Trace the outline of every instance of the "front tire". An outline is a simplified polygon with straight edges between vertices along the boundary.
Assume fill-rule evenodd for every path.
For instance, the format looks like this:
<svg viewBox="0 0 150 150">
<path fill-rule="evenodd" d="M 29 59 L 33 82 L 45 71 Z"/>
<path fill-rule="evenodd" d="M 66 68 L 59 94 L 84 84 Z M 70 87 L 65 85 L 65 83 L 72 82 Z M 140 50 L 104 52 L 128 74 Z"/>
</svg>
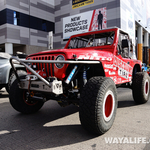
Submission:
<svg viewBox="0 0 150 150">
<path fill-rule="evenodd" d="M 8 83 L 5 88 L 6 88 L 6 90 L 9 94 L 10 88 L 12 84 L 16 79 L 16 76 L 13 71 L 10 75 L 9 80 L 8 78 Z M 17 73 L 19 77 L 27 74 L 26 71 L 22 70 L 17 70 Z"/>
<path fill-rule="evenodd" d="M 27 95 L 27 91 L 25 90 L 23 90 L 18 87 L 18 83 L 17 79 L 16 79 L 11 86 L 9 94 L 9 97 L 10 103 L 14 109 L 22 113 L 27 114 L 35 113 L 36 112 L 43 106 L 44 102 L 40 101 L 33 101 L 27 100 L 26 93 Z"/>
<path fill-rule="evenodd" d="M 114 121 L 116 113 L 117 105 L 117 92 L 116 87 L 112 79 L 105 77 L 92 77 L 87 83 L 84 88 L 81 94 L 80 106 L 79 111 L 80 120 L 83 127 L 87 130 L 98 135 L 104 134 L 106 132 L 110 129 Z"/>
<path fill-rule="evenodd" d="M 149 98 L 150 94 L 150 78 L 146 72 L 137 72 L 134 77 L 133 80 L 132 88 L 132 92 L 134 100 L 137 104 L 142 104 L 147 102 Z"/>
</svg>

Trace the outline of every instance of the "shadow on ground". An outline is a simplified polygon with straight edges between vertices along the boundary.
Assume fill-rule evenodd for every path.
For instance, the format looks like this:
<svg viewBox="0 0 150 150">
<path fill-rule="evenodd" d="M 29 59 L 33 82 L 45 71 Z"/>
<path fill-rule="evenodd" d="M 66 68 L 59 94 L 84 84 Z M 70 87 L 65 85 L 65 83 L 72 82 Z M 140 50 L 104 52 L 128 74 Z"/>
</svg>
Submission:
<svg viewBox="0 0 150 150">
<path fill-rule="evenodd" d="M 77 143 L 85 141 L 97 137 L 94 135 L 92 135 L 85 131 L 82 127 L 80 123 L 76 124 L 69 122 L 66 118 L 67 122 L 67 123 L 63 122 L 63 118 L 73 115 L 78 115 L 78 107 L 72 105 L 65 108 L 61 108 L 56 102 L 51 101 L 46 105 L 38 112 L 34 114 L 28 115 L 24 115 L 17 112 L 12 108 L 11 108 L 9 103 L 0 105 L 0 110 L 4 106 L 8 108 L 3 109 L 3 113 L 5 113 L 5 118 L 3 118 L 3 114 L 0 114 L 0 123 L 1 121 L 0 128 L 0 141 L 0 147 L 3 147 L 5 150 L 10 148 L 15 149 L 42 149 L 59 147 Z M 48 126 L 44 125 L 48 124 Z M 6 145 L 6 141 L 8 141 L 7 143 Z"/>
<path fill-rule="evenodd" d="M 26 150 L 33 150 L 53 148 L 58 148 L 62 146 L 68 146 L 72 144 L 80 143 L 92 139 L 96 138 L 96 136 L 89 133 L 83 129 L 79 121 L 78 107 L 71 105 L 67 107 L 63 108 L 58 105 L 57 102 L 49 101 L 43 107 L 40 111 L 34 114 L 28 115 L 24 115 L 15 111 L 10 105 L 10 104 L 6 102 L 1 104 L 0 107 L 1 112 L 0 115 L 0 147 L 5 150 L 9 149 Z M 118 108 L 129 107 L 135 106 L 130 90 L 125 91 L 124 89 L 118 89 Z M 124 92 L 124 95 L 121 93 Z M 1 99 L 1 94 L 0 97 Z M 91 148 L 92 150 L 92 145 Z"/>
</svg>

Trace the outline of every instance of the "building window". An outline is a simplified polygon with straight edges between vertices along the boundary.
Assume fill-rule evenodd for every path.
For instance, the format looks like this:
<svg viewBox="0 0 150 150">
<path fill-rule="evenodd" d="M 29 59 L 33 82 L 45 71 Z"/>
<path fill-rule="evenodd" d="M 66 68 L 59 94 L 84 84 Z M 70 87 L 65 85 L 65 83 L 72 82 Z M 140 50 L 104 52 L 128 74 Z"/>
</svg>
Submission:
<svg viewBox="0 0 150 150">
<path fill-rule="evenodd" d="M 20 16 L 19 12 L 14 11 L 14 15 L 13 13 L 14 17 L 13 15 L 14 19 L 14 25 L 19 25 L 20 23 L 19 24 L 20 20 Z"/>
<path fill-rule="evenodd" d="M 46 20 L 42 20 L 42 31 L 47 31 L 47 29 Z"/>
</svg>

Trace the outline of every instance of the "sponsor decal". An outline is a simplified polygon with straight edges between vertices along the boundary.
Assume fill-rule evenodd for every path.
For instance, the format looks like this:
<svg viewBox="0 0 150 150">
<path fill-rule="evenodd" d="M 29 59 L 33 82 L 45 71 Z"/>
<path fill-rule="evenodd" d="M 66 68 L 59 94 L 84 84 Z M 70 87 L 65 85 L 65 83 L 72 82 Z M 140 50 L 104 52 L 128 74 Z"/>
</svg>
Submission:
<svg viewBox="0 0 150 150">
<path fill-rule="evenodd" d="M 97 60 L 108 61 L 112 61 L 112 58 L 111 57 L 107 57 L 95 55 L 94 54 L 92 55 L 81 55 L 77 58 L 80 59 L 86 59 L 90 60 L 88 59 L 93 60 Z"/>
<path fill-rule="evenodd" d="M 122 83 L 124 83 L 128 82 L 128 80 L 122 80 Z"/>
<path fill-rule="evenodd" d="M 109 75 L 115 75 L 117 73 L 109 71 Z"/>
<path fill-rule="evenodd" d="M 118 83 L 121 83 L 122 79 L 121 78 L 117 78 Z"/>
<path fill-rule="evenodd" d="M 114 69 L 116 72 L 117 68 L 118 67 L 113 67 L 113 71 Z"/>
<path fill-rule="evenodd" d="M 129 77 L 129 80 L 133 79 L 131 78 L 133 77 Z"/>
<path fill-rule="evenodd" d="M 111 78 L 113 79 L 116 84 L 117 82 L 117 77 L 115 76 Z"/>
<path fill-rule="evenodd" d="M 133 74 L 132 73 L 133 68 L 125 62 L 115 56 L 114 57 L 114 64 L 115 66 L 123 69 L 124 70 L 126 70 L 129 74 Z"/>
<path fill-rule="evenodd" d="M 72 9 L 74 9 L 88 5 L 95 3 L 94 2 L 94 0 L 72 0 Z"/>
<path fill-rule="evenodd" d="M 108 64 L 104 64 L 104 68 L 107 68 L 112 69 L 113 67 L 113 65 Z"/>
<path fill-rule="evenodd" d="M 118 73 L 118 75 L 123 77 L 124 78 L 128 79 L 129 74 L 128 73 L 127 71 L 121 68 L 119 68 Z"/>
<path fill-rule="evenodd" d="M 122 79 L 120 78 L 117 77 L 119 76 L 115 76 L 113 77 L 109 77 L 116 83 L 121 83 L 122 81 Z"/>
<path fill-rule="evenodd" d="M 115 56 L 114 57 L 114 65 L 119 68 L 118 71 L 118 75 L 126 79 L 129 79 L 129 75 L 132 75 L 132 72 L 133 68 L 125 62 Z"/>
<path fill-rule="evenodd" d="M 105 72 L 108 72 L 109 70 L 110 69 L 105 69 Z"/>
</svg>

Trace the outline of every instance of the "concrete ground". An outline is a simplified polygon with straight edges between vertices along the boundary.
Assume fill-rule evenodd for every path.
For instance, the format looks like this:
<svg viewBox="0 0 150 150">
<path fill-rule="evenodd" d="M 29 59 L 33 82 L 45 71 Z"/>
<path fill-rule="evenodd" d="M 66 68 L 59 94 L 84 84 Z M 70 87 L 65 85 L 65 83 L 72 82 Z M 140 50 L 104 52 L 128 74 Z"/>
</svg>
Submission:
<svg viewBox="0 0 150 150">
<path fill-rule="evenodd" d="M 55 101 L 50 101 L 46 102 L 40 111 L 34 114 L 30 115 L 24 115 L 14 110 L 11 106 L 9 102 L 8 94 L 3 88 L 0 92 L 0 149 L 3 150 L 130 150 L 134 149 L 139 150 L 141 149 L 150 150 L 150 144 L 146 144 L 145 142 L 133 142 L 133 140 L 141 139 L 145 139 L 146 141 L 150 139 L 150 100 L 146 104 L 140 105 L 135 105 L 132 96 L 132 92 L 130 89 L 120 88 L 118 90 L 118 106 L 116 118 L 114 123 L 111 129 L 105 134 L 101 136 L 96 137 L 85 131 L 82 127 L 80 123 L 79 118 L 78 107 L 71 105 L 67 107 L 63 108 L 58 105 Z M 107 138 L 113 138 L 113 143 L 106 143 Z M 119 143 L 117 139 L 121 138 L 125 140 Z"/>
</svg>

